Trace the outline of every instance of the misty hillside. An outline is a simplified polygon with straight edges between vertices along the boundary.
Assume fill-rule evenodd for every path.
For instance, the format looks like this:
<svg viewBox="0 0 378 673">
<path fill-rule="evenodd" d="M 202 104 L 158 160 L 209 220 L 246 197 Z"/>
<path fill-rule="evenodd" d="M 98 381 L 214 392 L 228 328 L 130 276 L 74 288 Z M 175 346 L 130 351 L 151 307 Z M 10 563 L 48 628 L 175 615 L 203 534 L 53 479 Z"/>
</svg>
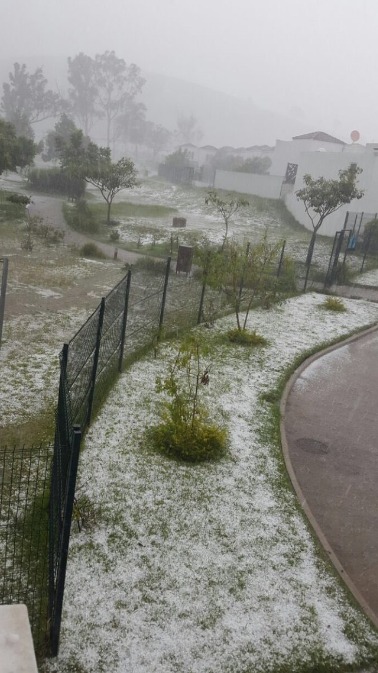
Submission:
<svg viewBox="0 0 378 673">
<path fill-rule="evenodd" d="M 140 97 L 147 109 L 147 119 L 156 123 L 160 123 L 171 131 L 175 129 L 178 115 L 183 114 L 187 115 L 192 114 L 196 117 L 203 134 L 200 144 L 212 144 L 216 146 L 230 145 L 235 147 L 266 144 L 274 145 L 276 139 L 289 139 L 293 136 L 311 130 L 300 121 L 263 109 L 248 99 L 242 100 L 224 93 L 193 83 L 153 72 L 143 72 L 146 82 Z M 8 61 L 0 61 L 0 83 L 8 81 L 9 71 L 13 69 L 13 62 L 26 63 L 28 70 L 32 72 L 38 67 L 42 67 L 51 87 L 64 95 L 67 89 L 67 57 L 26 57 L 16 56 Z M 51 120 L 41 128 L 34 127 L 38 137 L 43 135 L 47 128 L 51 128 L 53 124 Z M 248 83 L 246 97 L 254 88 Z"/>
<path fill-rule="evenodd" d="M 142 98 L 147 107 L 149 118 L 171 129 L 175 127 L 178 114 L 194 114 L 198 119 L 203 133 L 202 144 L 241 146 L 260 145 L 265 144 L 274 145 L 276 139 L 290 139 L 295 135 L 308 131 L 303 123 L 260 108 L 249 100 L 244 100 L 192 83 L 160 74 L 150 72 L 145 74 L 146 80 Z"/>
</svg>

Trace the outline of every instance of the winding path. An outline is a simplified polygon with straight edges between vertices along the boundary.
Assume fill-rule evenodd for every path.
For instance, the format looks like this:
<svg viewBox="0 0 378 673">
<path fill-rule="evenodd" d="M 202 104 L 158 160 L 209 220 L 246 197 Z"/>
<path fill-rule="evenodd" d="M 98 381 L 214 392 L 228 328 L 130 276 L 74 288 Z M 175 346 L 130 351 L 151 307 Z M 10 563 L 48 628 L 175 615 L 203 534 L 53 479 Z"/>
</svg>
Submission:
<svg viewBox="0 0 378 673">
<path fill-rule="evenodd" d="M 378 327 L 364 333 L 307 360 L 294 375 L 286 388 L 281 405 L 282 419 L 281 428 L 283 448 L 288 470 L 301 504 L 325 549 L 354 595 L 378 628 L 378 415 L 377 411 L 378 389 Z"/>
</svg>

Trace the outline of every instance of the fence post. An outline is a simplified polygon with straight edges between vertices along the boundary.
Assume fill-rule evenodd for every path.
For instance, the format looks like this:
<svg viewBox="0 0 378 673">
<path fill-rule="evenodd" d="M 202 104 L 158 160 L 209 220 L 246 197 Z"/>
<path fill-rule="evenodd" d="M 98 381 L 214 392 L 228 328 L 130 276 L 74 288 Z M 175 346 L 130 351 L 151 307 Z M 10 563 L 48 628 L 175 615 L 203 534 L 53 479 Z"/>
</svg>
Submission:
<svg viewBox="0 0 378 673">
<path fill-rule="evenodd" d="M 200 302 L 197 320 L 197 326 L 201 323 L 203 315 L 203 307 L 206 288 L 208 271 L 209 271 L 210 261 L 211 255 L 210 251 L 208 251 L 206 260 L 204 268 L 204 272 L 203 283 L 201 293 Z"/>
<path fill-rule="evenodd" d="M 159 322 L 158 336 L 159 335 L 160 336 L 163 324 L 166 299 L 168 283 L 170 271 L 171 257 L 168 257 L 166 266 L 164 284 L 162 300 Z"/>
<path fill-rule="evenodd" d="M 2 260 L 3 264 L 2 276 L 0 294 L 0 346 L 1 348 L 2 336 L 2 332 L 4 316 L 5 306 L 5 301 L 7 284 L 8 266 L 8 258 L 4 257 Z"/>
<path fill-rule="evenodd" d="M 90 424 L 92 412 L 94 395 L 99 355 L 100 350 L 102 329 L 105 309 L 105 298 L 102 297 L 100 307 L 98 324 L 96 342 L 92 371 L 91 379 L 89 396 L 88 401 L 88 408 L 87 412 L 86 425 L 89 426 Z"/>
<path fill-rule="evenodd" d="M 120 351 L 118 370 L 120 373 L 122 370 L 123 360 L 126 330 L 128 311 L 128 306 L 130 289 L 131 277 L 131 270 L 129 270 L 127 276 L 124 308 L 122 324 Z"/>
<path fill-rule="evenodd" d="M 372 232 L 372 228 L 370 228 L 364 250 L 363 258 L 360 270 L 360 273 L 362 273 L 364 268 L 364 266 L 369 249 L 373 231 Z"/>
<path fill-rule="evenodd" d="M 63 516 L 63 521 L 60 556 L 58 567 L 58 571 L 56 587 L 56 591 L 52 619 L 50 627 L 50 644 L 52 656 L 57 656 L 59 649 L 59 642 L 62 612 L 66 571 L 73 509 L 76 481 L 81 439 L 81 431 L 80 426 L 75 425 L 73 429 L 72 449 L 67 478 L 67 489 L 64 495 L 65 501 Z"/>
<path fill-rule="evenodd" d="M 282 265 L 283 261 L 285 248 L 286 244 L 286 240 L 283 241 L 283 243 L 280 258 L 278 267 L 277 272 L 277 278 L 280 276 L 281 272 Z"/>
</svg>

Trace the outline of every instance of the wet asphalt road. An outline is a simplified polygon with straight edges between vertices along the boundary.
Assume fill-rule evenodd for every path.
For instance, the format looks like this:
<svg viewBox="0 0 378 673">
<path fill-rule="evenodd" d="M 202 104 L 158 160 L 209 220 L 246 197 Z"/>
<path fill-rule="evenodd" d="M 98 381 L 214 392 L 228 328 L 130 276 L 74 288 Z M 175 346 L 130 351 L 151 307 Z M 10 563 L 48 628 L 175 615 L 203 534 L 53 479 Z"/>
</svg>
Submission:
<svg viewBox="0 0 378 673">
<path fill-rule="evenodd" d="M 302 370 L 288 394 L 283 421 L 283 445 L 286 437 L 286 457 L 298 486 L 298 495 L 326 539 L 326 547 L 332 551 L 357 590 L 378 622 L 378 330 L 376 329 L 314 360 Z"/>
</svg>

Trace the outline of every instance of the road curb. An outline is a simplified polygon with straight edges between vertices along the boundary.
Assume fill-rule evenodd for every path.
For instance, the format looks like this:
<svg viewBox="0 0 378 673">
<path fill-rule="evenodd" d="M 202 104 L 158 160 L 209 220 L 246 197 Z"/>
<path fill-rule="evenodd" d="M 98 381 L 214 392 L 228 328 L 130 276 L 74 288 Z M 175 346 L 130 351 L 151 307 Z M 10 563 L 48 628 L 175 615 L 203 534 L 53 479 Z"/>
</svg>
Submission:
<svg viewBox="0 0 378 673">
<path fill-rule="evenodd" d="M 359 340 L 369 334 L 378 330 L 378 324 L 367 329 L 360 333 L 347 338 L 339 342 L 316 353 L 305 360 L 292 375 L 286 385 L 280 403 L 280 428 L 281 444 L 286 468 L 291 482 L 300 504 L 317 537 L 329 558 L 340 576 L 345 583 L 357 602 L 374 625 L 378 630 L 378 615 L 375 614 L 365 600 L 349 575 L 343 566 L 317 522 L 315 517 L 307 502 L 304 494 L 296 477 L 294 469 L 291 461 L 289 447 L 286 435 L 285 426 L 285 414 L 288 397 L 296 381 L 305 369 L 315 361 L 323 356 L 348 344 Z"/>
</svg>

